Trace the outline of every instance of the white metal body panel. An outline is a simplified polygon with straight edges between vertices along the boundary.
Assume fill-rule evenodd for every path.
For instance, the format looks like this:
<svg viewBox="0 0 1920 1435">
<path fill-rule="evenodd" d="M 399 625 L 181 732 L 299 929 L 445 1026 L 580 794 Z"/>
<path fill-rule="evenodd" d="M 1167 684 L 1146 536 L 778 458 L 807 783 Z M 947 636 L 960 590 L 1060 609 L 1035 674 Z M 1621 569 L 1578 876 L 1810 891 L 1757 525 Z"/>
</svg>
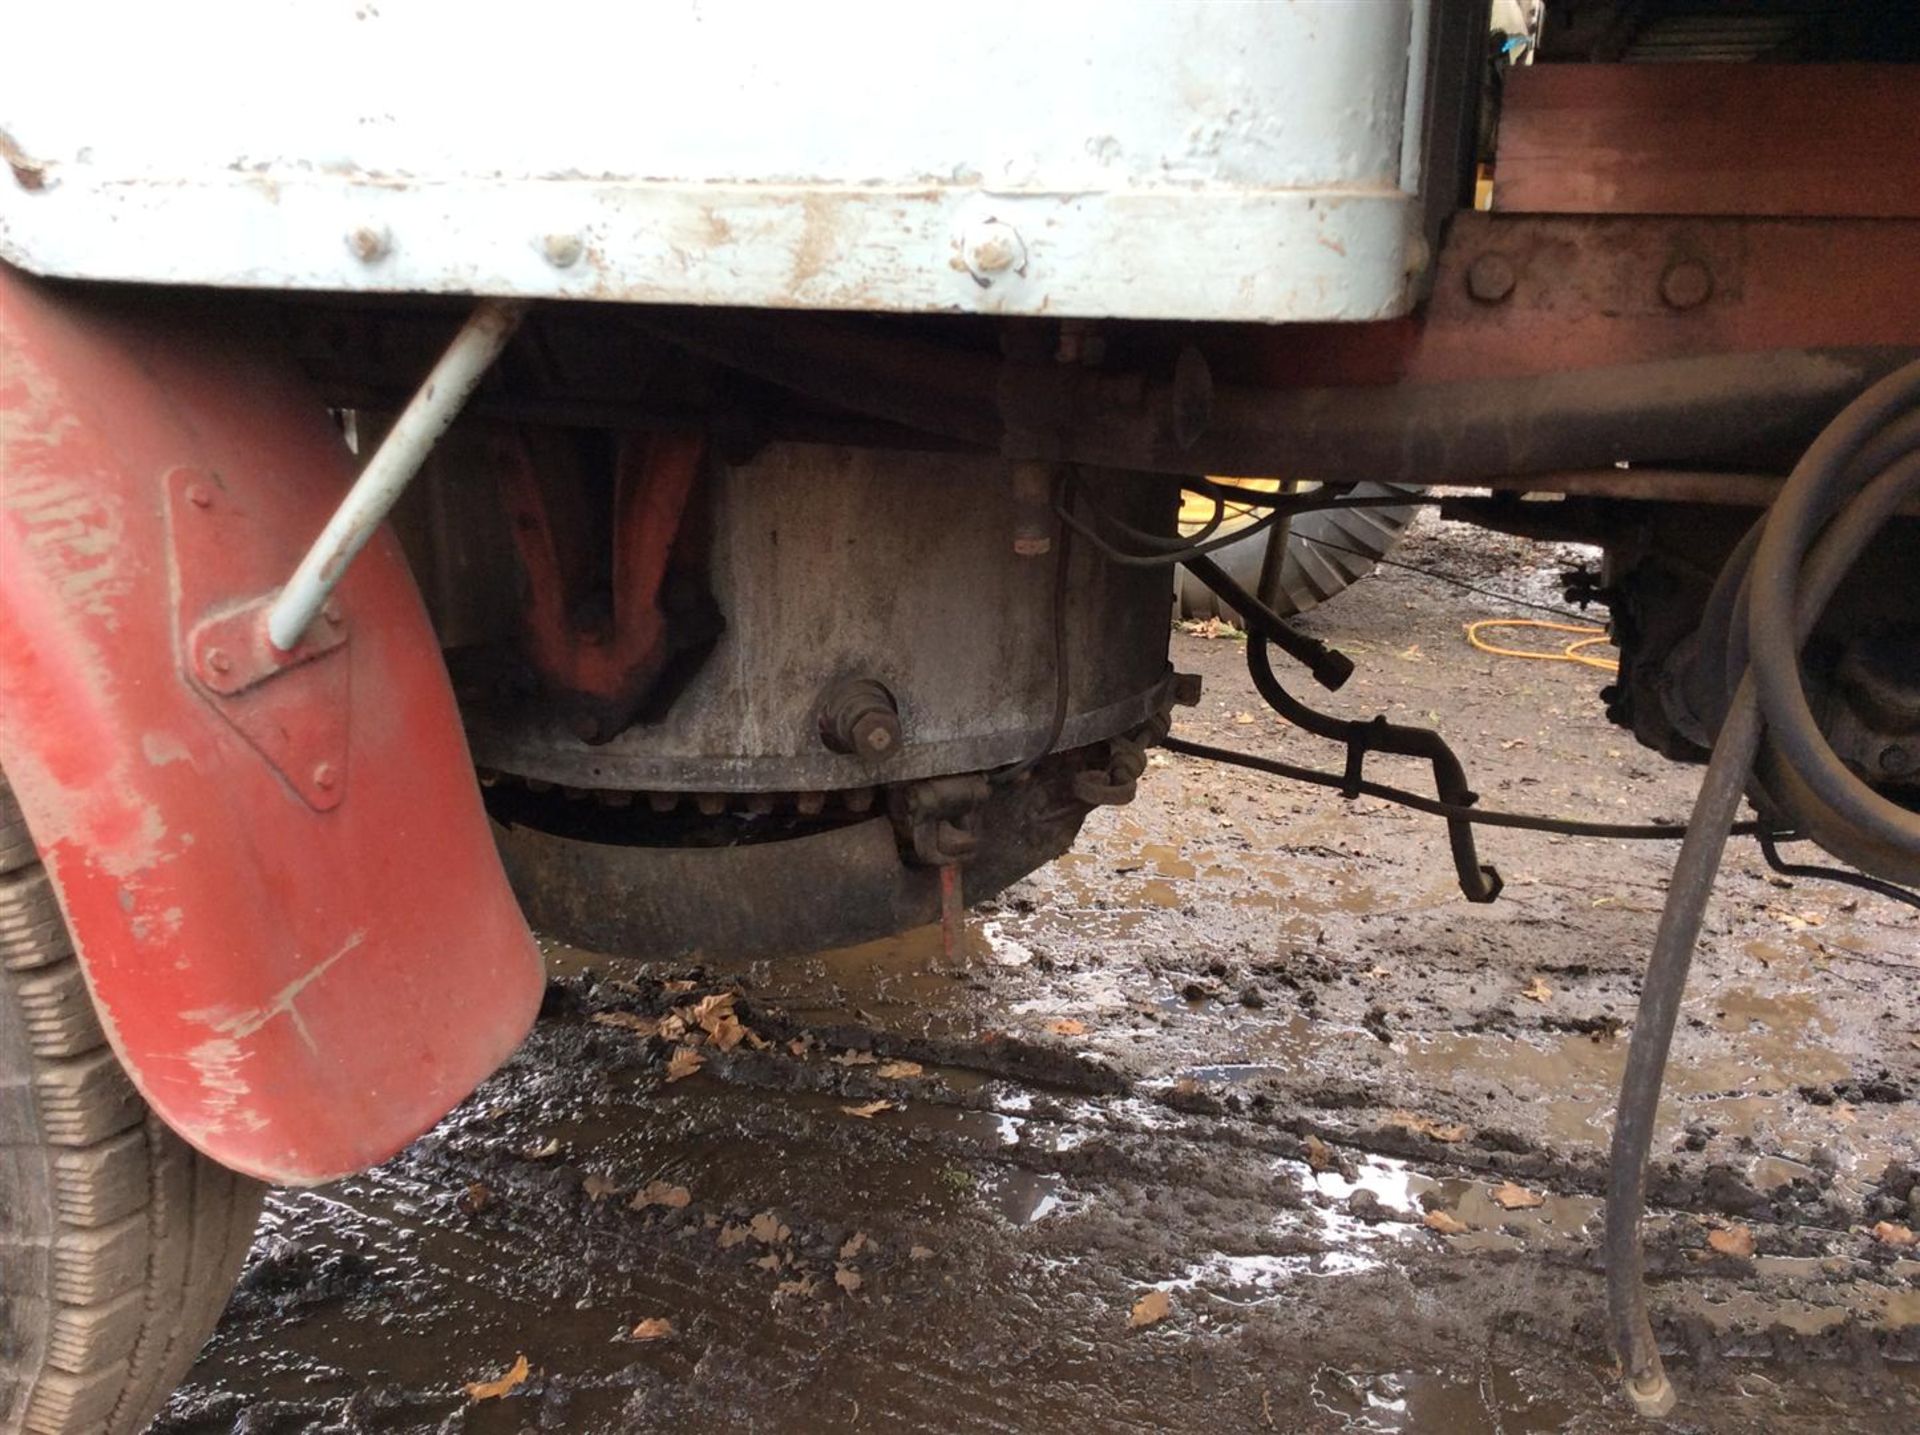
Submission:
<svg viewBox="0 0 1920 1435">
<path fill-rule="evenodd" d="M 13 176 L 0 176 L 0 257 L 41 274 L 179 284 L 816 308 L 1258 320 L 1369 319 L 1403 312 L 1417 250 L 1415 193 L 1427 0 L 1047 0 L 967 12 L 908 0 L 578 0 L 534 6 L 427 0 L 65 0 L 12 6 L 0 58 L 0 139 Z"/>
</svg>

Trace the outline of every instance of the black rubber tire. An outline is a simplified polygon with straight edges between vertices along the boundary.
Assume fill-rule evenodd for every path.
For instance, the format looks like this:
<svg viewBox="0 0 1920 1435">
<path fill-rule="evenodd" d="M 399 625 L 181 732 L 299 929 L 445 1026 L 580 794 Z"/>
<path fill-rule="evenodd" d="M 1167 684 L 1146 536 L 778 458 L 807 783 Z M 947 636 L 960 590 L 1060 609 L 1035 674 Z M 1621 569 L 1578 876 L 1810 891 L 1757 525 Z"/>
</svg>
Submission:
<svg viewBox="0 0 1920 1435">
<path fill-rule="evenodd" d="M 152 1116 L 108 1048 L 47 877 L 35 854 L 11 793 L 0 776 L 0 1431 L 42 1435 L 129 1434 L 144 1429 L 205 1342 L 226 1303 L 256 1224 L 264 1188 L 196 1154 Z"/>
<path fill-rule="evenodd" d="M 1330 599 L 1372 570 L 1398 543 L 1419 510 L 1412 506 L 1309 511 L 1293 517 L 1291 538 L 1282 567 L 1279 612 L 1283 617 L 1302 613 Z M 1265 553 L 1266 535 L 1260 532 L 1223 547 L 1212 555 L 1230 577 L 1250 591 L 1256 590 Z M 1184 567 L 1178 570 L 1179 615 L 1187 619 L 1220 618 L 1238 624 L 1238 616 Z M 1354 487 L 1352 497 L 1417 496 L 1419 489 L 1364 482 Z"/>
</svg>

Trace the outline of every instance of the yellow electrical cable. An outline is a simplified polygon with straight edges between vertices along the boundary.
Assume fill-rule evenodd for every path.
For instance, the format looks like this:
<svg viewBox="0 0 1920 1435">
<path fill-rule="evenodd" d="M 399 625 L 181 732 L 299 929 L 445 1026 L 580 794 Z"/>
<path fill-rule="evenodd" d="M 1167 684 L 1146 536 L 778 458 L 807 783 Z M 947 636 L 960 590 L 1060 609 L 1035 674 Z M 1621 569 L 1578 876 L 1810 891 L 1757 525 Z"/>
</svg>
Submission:
<svg viewBox="0 0 1920 1435">
<path fill-rule="evenodd" d="M 1581 650 L 1609 641 L 1604 628 L 1531 619 L 1510 619 L 1506 620 L 1480 620 L 1466 625 L 1465 634 L 1473 648 L 1495 655 L 1518 658 L 1570 662 L 1617 674 L 1619 667 L 1618 660 L 1589 654 Z M 1502 647 L 1482 640 L 1479 634 L 1482 629 L 1512 627 L 1535 628 L 1584 635 L 1558 652 L 1532 651 Z"/>
</svg>

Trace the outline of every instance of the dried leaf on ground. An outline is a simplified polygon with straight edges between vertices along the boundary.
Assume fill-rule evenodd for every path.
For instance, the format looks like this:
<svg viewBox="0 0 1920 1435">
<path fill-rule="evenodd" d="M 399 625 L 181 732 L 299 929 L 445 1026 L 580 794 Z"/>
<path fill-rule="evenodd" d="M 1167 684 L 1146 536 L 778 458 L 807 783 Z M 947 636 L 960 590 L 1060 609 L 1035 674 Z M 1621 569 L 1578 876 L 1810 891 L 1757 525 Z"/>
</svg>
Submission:
<svg viewBox="0 0 1920 1435">
<path fill-rule="evenodd" d="M 850 1293 L 859 1290 L 863 1283 L 863 1279 L 858 1271 L 843 1265 L 836 1268 L 834 1279 L 837 1286 Z"/>
<path fill-rule="evenodd" d="M 1795 911 L 1779 908 L 1767 908 L 1767 914 L 1775 919 L 1792 931 L 1798 931 L 1824 926 L 1824 917 L 1821 913 L 1811 910 Z"/>
<path fill-rule="evenodd" d="M 917 1077 L 923 1074 L 925 1068 L 919 1063 L 907 1060 L 892 1060 L 881 1063 L 876 1069 L 875 1074 L 881 1078 L 902 1079 Z"/>
<path fill-rule="evenodd" d="M 1835 1121 L 1843 1125 L 1857 1125 L 1858 1117 L 1857 1109 L 1850 1103 L 1844 1100 L 1837 1100 L 1832 1107 L 1832 1114 Z"/>
<path fill-rule="evenodd" d="M 676 1042 L 686 1037 L 691 1027 L 686 1013 L 682 1010 L 676 1010 L 660 1019 L 655 1034 L 662 1039 L 671 1042 Z"/>
<path fill-rule="evenodd" d="M 718 1023 L 732 1014 L 736 996 L 731 992 L 719 992 L 701 998 L 692 1008 L 691 1017 L 697 1025 L 711 1032 Z"/>
<path fill-rule="evenodd" d="M 817 1283 L 809 1279 L 802 1278 L 780 1282 L 776 1287 L 776 1295 L 783 1296 L 795 1295 L 803 1297 L 811 1297 L 817 1289 Z"/>
<path fill-rule="evenodd" d="M 1889 1221 L 1883 1220 L 1873 1226 L 1871 1233 L 1876 1241 L 1895 1248 L 1913 1248 L 1920 1239 L 1908 1226 Z"/>
<path fill-rule="evenodd" d="M 1172 1090 L 1174 1094 L 1184 1096 L 1194 1095 L 1200 1091 L 1202 1084 L 1194 1077 L 1180 1077 L 1173 1083 Z"/>
<path fill-rule="evenodd" d="M 1311 1170 L 1322 1171 L 1334 1168 L 1337 1164 L 1330 1147 L 1316 1135 L 1308 1134 L 1305 1139 L 1306 1158 Z"/>
<path fill-rule="evenodd" d="M 787 1258 L 780 1254 L 770 1253 L 756 1259 L 751 1263 L 757 1267 L 772 1272 L 779 1271 L 787 1262 Z"/>
<path fill-rule="evenodd" d="M 1465 1140 L 1469 1134 L 1469 1127 L 1459 1123 L 1444 1123 L 1417 1113 L 1402 1110 L 1392 1113 L 1387 1119 L 1387 1125 L 1401 1128 L 1413 1134 L 1425 1136 L 1435 1141 L 1450 1144 Z"/>
<path fill-rule="evenodd" d="M 644 1342 L 668 1338 L 675 1334 L 675 1329 L 671 1320 L 664 1317 L 650 1317 L 639 1322 L 631 1328 L 629 1337 L 632 1341 Z"/>
<path fill-rule="evenodd" d="M 1426 1214 L 1424 1221 L 1425 1227 L 1443 1235 L 1455 1235 L 1465 1233 L 1471 1229 L 1468 1224 L 1451 1213 L 1443 1210 L 1432 1210 Z"/>
<path fill-rule="evenodd" d="M 583 1191 L 589 1199 L 597 1203 L 618 1192 L 619 1188 L 613 1180 L 606 1176 L 597 1172 L 588 1174 L 583 1181 Z"/>
<path fill-rule="evenodd" d="M 1053 1034 L 1065 1036 L 1075 1036 L 1084 1035 L 1088 1028 L 1084 1022 L 1070 1018 L 1055 1018 L 1044 1023 L 1045 1030 Z"/>
<path fill-rule="evenodd" d="M 785 1242 L 791 1234 L 790 1228 L 781 1222 L 776 1214 L 770 1209 L 754 1215 L 749 1224 L 749 1230 L 754 1239 L 761 1243 L 770 1245 Z"/>
<path fill-rule="evenodd" d="M 1131 1309 L 1128 1320 L 1129 1328 L 1140 1328 L 1154 1324 L 1168 1317 L 1172 1310 L 1171 1298 L 1166 1291 L 1154 1290 L 1146 1293 L 1137 1299 Z"/>
<path fill-rule="evenodd" d="M 720 1249 L 727 1249 L 745 1242 L 750 1238 L 751 1232 L 748 1225 L 727 1222 L 721 1229 L 717 1239 Z"/>
<path fill-rule="evenodd" d="M 1535 976 L 1527 987 L 1522 990 L 1521 995 L 1526 998 L 1543 1004 L 1551 1000 L 1553 992 L 1550 986 L 1539 976 Z"/>
<path fill-rule="evenodd" d="M 630 1203 L 632 1209 L 639 1210 L 654 1206 L 676 1209 L 684 1208 L 690 1204 L 691 1196 L 687 1187 L 657 1179 L 650 1182 L 636 1194 Z"/>
<path fill-rule="evenodd" d="M 1256 720 L 1253 714 L 1249 712 L 1239 712 L 1234 715 L 1234 721 L 1236 725 L 1252 725 Z"/>
<path fill-rule="evenodd" d="M 868 1243 L 868 1238 L 865 1232 L 857 1232 L 839 1247 L 838 1255 L 841 1260 L 850 1260 L 858 1256 Z"/>
<path fill-rule="evenodd" d="M 527 1358 L 523 1353 L 505 1374 L 496 1380 L 469 1383 L 463 1387 L 470 1401 L 479 1402 L 501 1398 L 523 1383 L 530 1377 L 531 1369 Z"/>
<path fill-rule="evenodd" d="M 661 1019 L 624 1011 L 604 1011 L 593 1014 L 590 1019 L 592 1023 L 632 1031 L 642 1036 L 652 1036 L 658 1032 Z"/>
<path fill-rule="evenodd" d="M 884 1111 L 898 1109 L 898 1103 L 888 1100 L 877 1100 L 858 1105 L 841 1106 L 841 1111 L 848 1115 L 863 1119 L 870 1119 Z"/>
<path fill-rule="evenodd" d="M 698 984 L 690 979 L 674 979 L 662 982 L 662 990 L 671 993 L 682 993 L 693 990 Z"/>
<path fill-rule="evenodd" d="M 1755 1249 L 1754 1238 L 1750 1228 L 1737 1225 L 1711 1230 L 1706 1238 L 1711 1249 L 1721 1254 L 1744 1259 L 1752 1257 Z"/>
<path fill-rule="evenodd" d="M 875 1064 L 879 1060 L 872 1052 L 853 1049 L 848 1049 L 840 1054 L 828 1058 L 836 1064 L 849 1067 Z"/>
<path fill-rule="evenodd" d="M 1545 1205 L 1545 1196 L 1508 1181 L 1490 1190 L 1491 1199 L 1505 1210 L 1532 1209 Z"/>
<path fill-rule="evenodd" d="M 813 1044 L 810 1037 L 802 1036 L 791 1039 L 787 1044 L 787 1048 L 790 1054 L 797 1058 L 804 1058 L 810 1050 Z"/>
<path fill-rule="evenodd" d="M 469 1185 L 460 1199 L 459 1204 L 462 1210 L 469 1214 L 477 1214 L 491 1205 L 494 1199 L 492 1191 L 484 1184 L 476 1182 Z"/>
<path fill-rule="evenodd" d="M 747 1030 L 735 1017 L 729 1015 L 716 1024 L 709 1034 L 711 1042 L 716 1048 L 724 1052 L 731 1051 L 750 1035 Z"/>
<path fill-rule="evenodd" d="M 694 1074 L 704 1065 L 705 1059 L 702 1054 L 690 1047 L 682 1046 L 676 1048 L 669 1059 L 666 1070 L 666 1079 L 669 1083 L 678 1081 Z"/>
<path fill-rule="evenodd" d="M 922 1245 L 913 1245 L 909 1251 L 909 1259 L 913 1261 L 923 1261 L 932 1257 L 934 1253 L 932 1248 Z"/>
<path fill-rule="evenodd" d="M 536 1144 L 525 1149 L 521 1153 L 524 1159 L 531 1161 L 541 1161 L 550 1159 L 559 1154 L 562 1146 L 558 1138 L 550 1138 L 544 1142 Z"/>
</svg>

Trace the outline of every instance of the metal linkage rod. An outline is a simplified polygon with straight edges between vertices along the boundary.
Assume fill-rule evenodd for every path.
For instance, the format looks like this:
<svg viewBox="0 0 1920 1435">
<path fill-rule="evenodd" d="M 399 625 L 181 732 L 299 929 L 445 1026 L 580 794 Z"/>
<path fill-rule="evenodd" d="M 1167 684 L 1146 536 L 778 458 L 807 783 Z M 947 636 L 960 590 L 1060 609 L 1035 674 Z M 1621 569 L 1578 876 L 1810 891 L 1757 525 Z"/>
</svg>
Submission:
<svg viewBox="0 0 1920 1435">
<path fill-rule="evenodd" d="M 381 524 L 518 326 L 526 305 L 516 301 L 487 300 L 479 304 L 414 395 L 298 566 L 267 614 L 267 633 L 274 647 L 284 653 L 295 648 L 364 545 Z"/>
</svg>

